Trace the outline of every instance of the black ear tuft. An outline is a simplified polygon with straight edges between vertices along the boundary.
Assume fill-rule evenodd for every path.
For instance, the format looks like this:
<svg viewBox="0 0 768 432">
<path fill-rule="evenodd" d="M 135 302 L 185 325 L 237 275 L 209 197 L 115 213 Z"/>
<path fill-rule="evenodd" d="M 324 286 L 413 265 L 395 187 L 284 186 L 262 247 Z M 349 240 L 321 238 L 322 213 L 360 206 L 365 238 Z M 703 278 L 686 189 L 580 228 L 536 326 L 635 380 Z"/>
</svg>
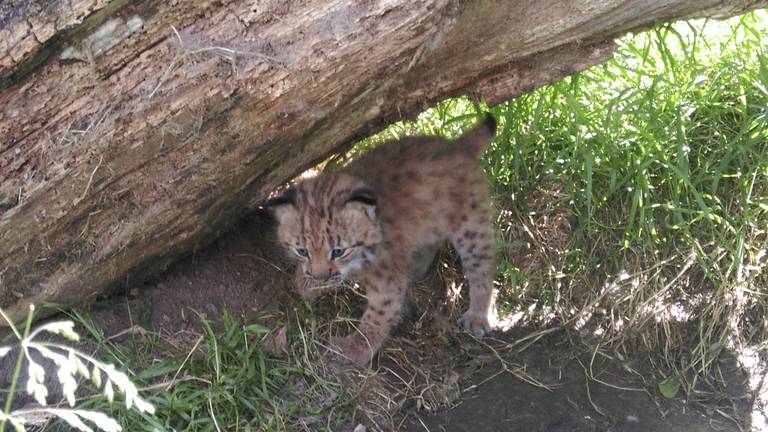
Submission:
<svg viewBox="0 0 768 432">
<path fill-rule="evenodd" d="M 375 195 L 374 196 L 373 191 L 367 188 L 361 188 L 352 192 L 352 193 L 346 202 L 348 203 L 354 201 L 362 203 L 366 205 L 376 206 L 377 202 Z"/>
<path fill-rule="evenodd" d="M 261 207 L 266 208 L 271 208 L 289 204 L 296 206 L 296 193 L 294 189 L 289 189 L 280 195 L 279 195 L 268 200 L 261 205 Z"/>
</svg>

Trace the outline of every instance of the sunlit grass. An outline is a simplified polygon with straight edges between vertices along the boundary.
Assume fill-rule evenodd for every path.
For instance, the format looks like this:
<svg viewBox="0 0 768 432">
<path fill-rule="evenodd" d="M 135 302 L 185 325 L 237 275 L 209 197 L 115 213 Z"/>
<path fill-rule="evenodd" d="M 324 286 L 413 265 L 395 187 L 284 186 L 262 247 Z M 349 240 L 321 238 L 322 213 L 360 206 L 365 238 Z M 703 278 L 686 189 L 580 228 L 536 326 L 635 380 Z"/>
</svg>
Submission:
<svg viewBox="0 0 768 432">
<path fill-rule="evenodd" d="M 638 273 L 666 261 L 665 269 L 645 278 L 643 284 L 610 306 L 628 322 L 649 322 L 637 316 L 662 311 L 635 307 L 646 299 L 660 295 L 666 305 L 681 302 L 695 310 L 701 329 L 697 348 L 726 346 L 727 338 L 735 329 L 728 323 L 749 308 L 763 309 L 766 285 L 759 283 L 761 259 L 766 247 L 768 152 L 766 123 L 768 56 L 765 50 L 768 33 L 764 12 L 722 23 L 700 22 L 664 26 L 643 34 L 621 40 L 615 59 L 496 108 L 505 125 L 504 135 L 488 155 L 488 167 L 497 192 L 521 194 L 520 205 L 532 191 L 554 181 L 564 184 L 568 193 L 560 200 L 572 210 L 574 222 L 573 242 L 561 272 L 588 274 L 593 295 L 600 296 L 601 287 L 621 272 Z M 705 370 L 704 357 L 716 357 L 717 352 L 698 352 L 696 371 Z M 710 25 L 718 27 L 708 35 Z"/>
</svg>

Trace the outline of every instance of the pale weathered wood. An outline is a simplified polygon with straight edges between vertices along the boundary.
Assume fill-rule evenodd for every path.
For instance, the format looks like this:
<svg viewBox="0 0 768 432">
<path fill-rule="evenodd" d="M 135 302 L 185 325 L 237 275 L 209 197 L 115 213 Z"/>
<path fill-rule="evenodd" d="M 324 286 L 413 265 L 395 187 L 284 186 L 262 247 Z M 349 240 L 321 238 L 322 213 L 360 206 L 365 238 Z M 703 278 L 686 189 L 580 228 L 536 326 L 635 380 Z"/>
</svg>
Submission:
<svg viewBox="0 0 768 432">
<path fill-rule="evenodd" d="M 412 115 L 446 96 L 462 94 L 486 98 L 491 105 L 607 59 L 611 54 L 613 37 L 677 17 L 730 15 L 767 4 L 766 0 L 632 0 L 426 1 L 392 0 L 217 1 L 39 0 L 0 3 L 0 305 L 19 318 L 29 303 L 46 300 L 80 304 L 103 292 L 140 280 L 215 234 L 290 177 L 385 123 Z"/>
</svg>

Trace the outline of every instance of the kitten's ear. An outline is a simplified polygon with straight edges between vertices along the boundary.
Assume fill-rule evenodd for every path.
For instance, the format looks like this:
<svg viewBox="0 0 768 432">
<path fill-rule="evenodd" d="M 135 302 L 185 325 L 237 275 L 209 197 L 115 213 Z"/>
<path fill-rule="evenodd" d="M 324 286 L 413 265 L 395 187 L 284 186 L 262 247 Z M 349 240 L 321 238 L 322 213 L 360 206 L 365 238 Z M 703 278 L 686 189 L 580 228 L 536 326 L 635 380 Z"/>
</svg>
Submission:
<svg viewBox="0 0 768 432">
<path fill-rule="evenodd" d="M 282 194 L 268 200 L 261 205 L 262 208 L 269 209 L 275 216 L 278 222 L 282 223 L 288 215 L 297 214 L 296 201 L 296 193 L 294 189 L 290 189 Z"/>
<path fill-rule="evenodd" d="M 360 188 L 353 191 L 345 203 L 345 206 L 356 206 L 361 208 L 371 220 L 376 220 L 376 211 L 377 201 L 373 191 L 367 188 Z"/>
</svg>

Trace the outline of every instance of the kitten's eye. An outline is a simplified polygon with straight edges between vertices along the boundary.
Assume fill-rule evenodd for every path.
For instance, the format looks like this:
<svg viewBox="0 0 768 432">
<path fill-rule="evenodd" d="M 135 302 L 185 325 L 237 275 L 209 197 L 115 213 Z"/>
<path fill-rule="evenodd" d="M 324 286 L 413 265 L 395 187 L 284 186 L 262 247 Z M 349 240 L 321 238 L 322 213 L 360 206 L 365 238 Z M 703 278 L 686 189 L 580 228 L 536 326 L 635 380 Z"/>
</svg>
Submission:
<svg viewBox="0 0 768 432">
<path fill-rule="evenodd" d="M 345 253 L 347 249 L 343 248 L 335 248 L 332 250 L 331 259 L 336 259 L 343 256 Z"/>
<path fill-rule="evenodd" d="M 296 254 L 300 256 L 308 259 L 309 257 L 309 253 L 307 249 L 303 248 L 296 248 L 295 251 Z"/>
</svg>

